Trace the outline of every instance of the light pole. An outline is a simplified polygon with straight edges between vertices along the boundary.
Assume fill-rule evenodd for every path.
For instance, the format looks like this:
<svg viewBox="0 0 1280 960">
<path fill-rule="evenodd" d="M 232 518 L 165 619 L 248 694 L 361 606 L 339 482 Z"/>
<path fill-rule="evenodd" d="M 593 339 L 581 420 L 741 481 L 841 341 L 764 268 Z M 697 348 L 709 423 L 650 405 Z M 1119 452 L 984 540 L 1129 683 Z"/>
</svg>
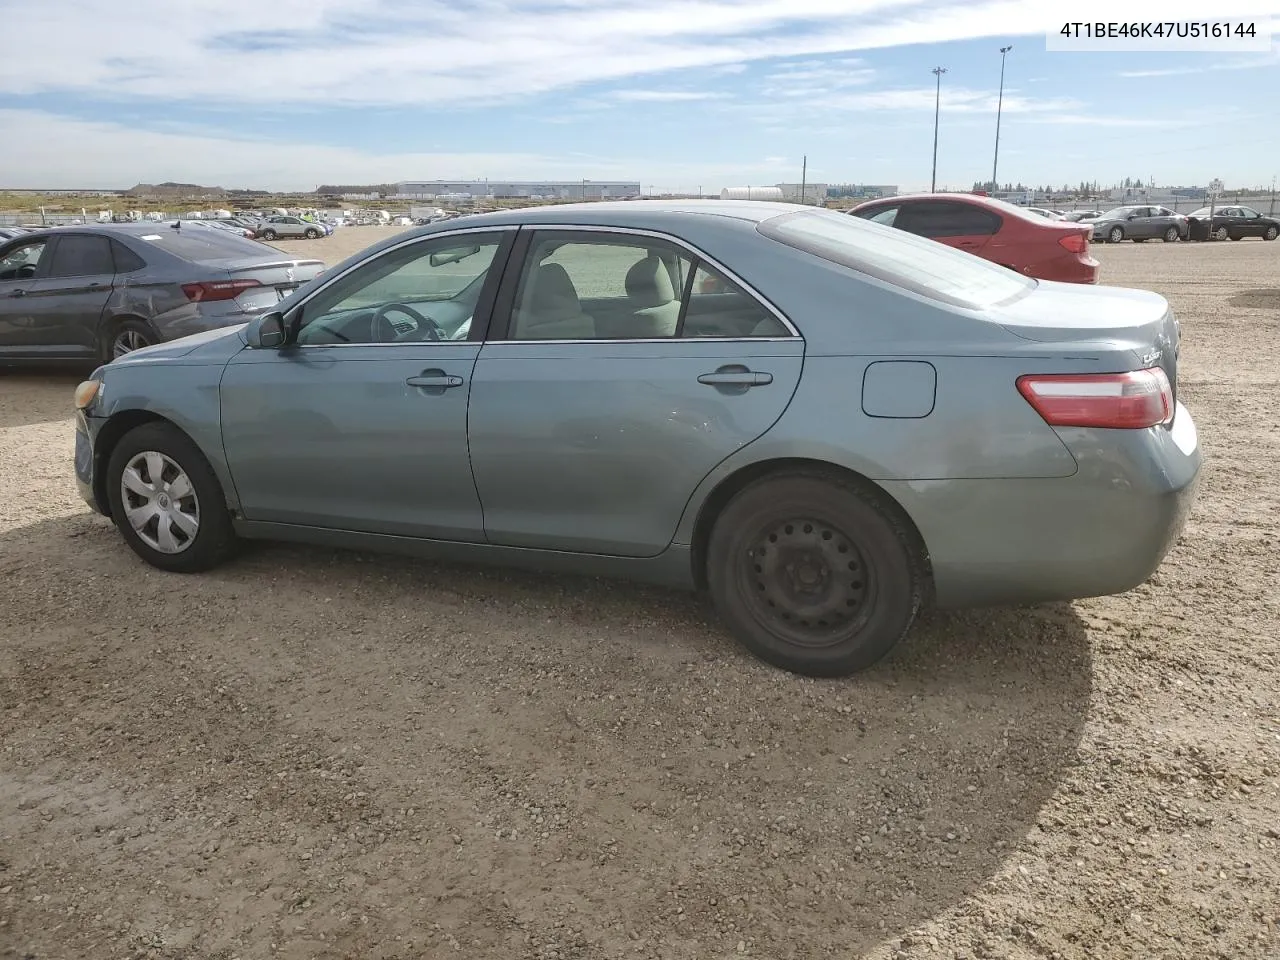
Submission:
<svg viewBox="0 0 1280 960">
<path fill-rule="evenodd" d="M 931 192 L 936 192 L 936 170 L 938 135 L 938 126 L 940 111 L 940 89 L 941 75 L 947 71 L 945 67 L 938 66 L 931 71 L 937 79 L 937 85 L 935 101 L 935 123 L 933 153 L 933 163 L 931 181 Z"/>
<path fill-rule="evenodd" d="M 1008 52 L 1012 49 L 1012 44 L 999 48 L 1002 56 L 999 93 L 994 156 L 993 161 L 992 188 L 993 193 L 998 191 L 997 171 L 1002 105 L 1003 83 L 1005 68 L 1005 60 Z"/>
</svg>

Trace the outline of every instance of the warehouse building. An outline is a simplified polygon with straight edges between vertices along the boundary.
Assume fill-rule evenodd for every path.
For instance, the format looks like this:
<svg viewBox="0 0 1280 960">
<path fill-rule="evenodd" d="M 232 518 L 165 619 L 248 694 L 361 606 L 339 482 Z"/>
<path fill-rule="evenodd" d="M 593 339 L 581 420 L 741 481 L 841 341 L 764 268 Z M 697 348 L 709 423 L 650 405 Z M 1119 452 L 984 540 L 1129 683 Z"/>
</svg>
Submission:
<svg viewBox="0 0 1280 960">
<path fill-rule="evenodd" d="M 572 181 L 405 181 L 396 184 L 396 192 L 392 199 L 405 200 L 419 199 L 424 200 L 508 199 L 585 200 L 626 199 L 641 197 L 641 182 L 584 180 Z"/>
</svg>

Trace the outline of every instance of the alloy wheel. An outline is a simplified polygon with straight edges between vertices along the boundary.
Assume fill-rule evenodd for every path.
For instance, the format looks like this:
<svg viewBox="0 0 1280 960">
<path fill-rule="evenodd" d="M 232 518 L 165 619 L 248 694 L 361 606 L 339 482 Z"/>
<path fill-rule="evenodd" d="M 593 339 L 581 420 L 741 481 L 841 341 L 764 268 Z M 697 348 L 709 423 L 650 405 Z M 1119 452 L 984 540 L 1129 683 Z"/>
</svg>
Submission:
<svg viewBox="0 0 1280 960">
<path fill-rule="evenodd" d="M 135 351 L 152 345 L 151 339 L 143 332 L 133 328 L 125 328 L 116 333 L 112 340 L 111 353 L 113 359 L 117 359 Z"/>
<path fill-rule="evenodd" d="M 183 552 L 194 542 L 200 528 L 200 505 L 191 479 L 175 460 L 157 451 L 143 451 L 130 458 L 121 475 L 121 500 L 127 520 L 139 539 L 158 552 L 171 555 Z"/>
</svg>

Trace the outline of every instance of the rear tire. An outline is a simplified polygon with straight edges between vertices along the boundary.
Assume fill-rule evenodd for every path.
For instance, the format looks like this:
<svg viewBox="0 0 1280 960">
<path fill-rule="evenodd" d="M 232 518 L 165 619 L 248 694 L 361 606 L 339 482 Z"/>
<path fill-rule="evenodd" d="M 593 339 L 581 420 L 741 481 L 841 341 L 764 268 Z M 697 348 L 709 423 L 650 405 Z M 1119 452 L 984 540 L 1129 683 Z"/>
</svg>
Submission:
<svg viewBox="0 0 1280 960">
<path fill-rule="evenodd" d="M 926 583 L 925 563 L 913 533 L 881 496 L 848 479 L 811 472 L 794 472 L 757 481 L 734 496 L 715 521 L 707 549 L 707 581 L 715 607 L 735 638 L 760 659 L 790 672 L 817 677 L 842 677 L 867 668 L 885 656 L 907 633 L 923 603 Z"/>
<path fill-rule="evenodd" d="M 139 319 L 124 319 L 112 322 L 104 330 L 99 348 L 100 361 L 105 364 L 124 356 L 136 350 L 159 343 L 160 338 L 149 324 Z"/>
<path fill-rule="evenodd" d="M 1180 234 L 1177 227 L 1169 227 L 1165 232 L 1163 239 L 1164 242 L 1168 243 L 1177 242 L 1180 238 Z"/>
<path fill-rule="evenodd" d="M 1224 241 L 1228 239 L 1229 235 L 1227 228 L 1222 226 L 1213 231 L 1213 236 L 1216 241 Z"/>
<path fill-rule="evenodd" d="M 112 520 L 131 549 L 146 562 L 165 571 L 187 573 L 210 569 L 233 555 L 237 542 L 221 486 L 203 453 L 188 436 L 171 424 L 153 421 L 133 428 L 120 439 L 107 462 L 106 487 Z"/>
<path fill-rule="evenodd" d="M 1118 243 L 1124 240 L 1124 231 L 1122 227 L 1117 226 L 1110 229 L 1108 233 L 1108 242 L 1113 243 Z"/>
</svg>

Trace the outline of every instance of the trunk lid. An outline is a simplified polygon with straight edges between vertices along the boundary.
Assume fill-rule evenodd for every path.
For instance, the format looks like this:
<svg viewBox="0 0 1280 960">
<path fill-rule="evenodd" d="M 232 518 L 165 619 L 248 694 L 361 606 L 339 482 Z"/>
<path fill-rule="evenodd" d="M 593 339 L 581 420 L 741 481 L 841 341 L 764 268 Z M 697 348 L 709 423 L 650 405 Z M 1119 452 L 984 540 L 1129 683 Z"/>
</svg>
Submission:
<svg viewBox="0 0 1280 960">
<path fill-rule="evenodd" d="M 276 261 L 248 258 L 238 260 L 228 260 L 209 263 L 227 271 L 231 279 L 257 280 L 262 286 L 248 289 L 236 298 L 245 311 L 254 311 L 270 309 L 293 293 L 298 287 L 320 275 L 325 267 L 325 262 L 315 259 L 282 258 Z"/>
<path fill-rule="evenodd" d="M 1012 334 L 1028 341 L 1056 344 L 1084 352 L 1092 344 L 1114 351 L 1118 348 L 1133 351 L 1135 369 L 1159 366 L 1168 378 L 1176 401 L 1177 393 L 1177 360 L 1180 336 L 1179 325 L 1167 300 L 1156 293 L 1134 289 L 1041 281 L 1036 290 L 1012 303 L 994 308 L 990 311 L 992 318 Z"/>
</svg>

